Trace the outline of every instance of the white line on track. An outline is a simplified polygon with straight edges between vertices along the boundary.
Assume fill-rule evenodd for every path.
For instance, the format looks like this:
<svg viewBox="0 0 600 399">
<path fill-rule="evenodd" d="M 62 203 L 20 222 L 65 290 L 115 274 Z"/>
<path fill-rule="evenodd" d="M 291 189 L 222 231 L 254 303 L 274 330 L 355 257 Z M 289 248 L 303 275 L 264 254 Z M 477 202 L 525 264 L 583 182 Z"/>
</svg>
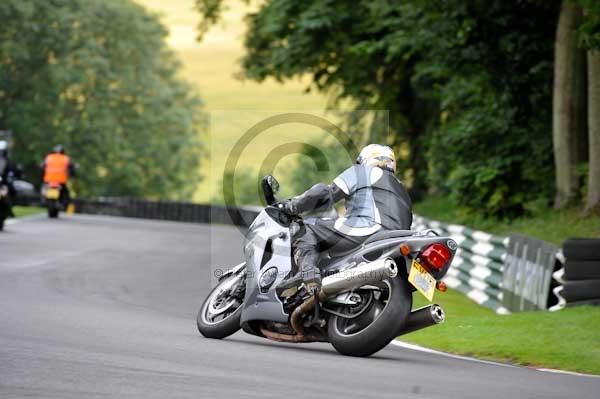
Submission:
<svg viewBox="0 0 600 399">
<path fill-rule="evenodd" d="M 417 345 L 395 340 L 390 343 L 402 348 L 448 357 L 468 361 L 498 366 L 516 368 L 521 368 L 521 366 L 514 365 L 479 359 L 448 353 L 431 349 Z M 595 375 L 575 372 L 569 371 L 545 368 L 525 367 L 530 369 L 542 372 L 548 372 L 553 373 L 595 378 L 600 378 L 600 375 Z"/>
<path fill-rule="evenodd" d="M 469 357 L 443 352 L 431 349 L 417 345 L 395 340 L 394 339 L 391 343 L 396 346 L 402 347 L 403 348 L 422 352 L 429 353 L 452 358 L 457 359 L 480 363 L 506 367 L 516 368 L 517 366 L 504 363 L 500 363 L 486 360 L 477 359 Z"/>
<path fill-rule="evenodd" d="M 583 373 L 574 372 L 570 371 L 554 369 L 544 368 L 534 368 L 537 370 L 543 372 L 547 372 L 559 374 L 563 374 L 579 376 L 587 377 L 600 378 L 600 375 L 595 375 Z"/>
</svg>

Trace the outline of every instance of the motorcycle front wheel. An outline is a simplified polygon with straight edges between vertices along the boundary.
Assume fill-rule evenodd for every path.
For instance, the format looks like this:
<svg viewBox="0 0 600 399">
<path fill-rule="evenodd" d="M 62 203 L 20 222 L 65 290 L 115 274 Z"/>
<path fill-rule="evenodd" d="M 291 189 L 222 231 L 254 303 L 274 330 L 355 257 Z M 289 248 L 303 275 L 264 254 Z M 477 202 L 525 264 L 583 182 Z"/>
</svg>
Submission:
<svg viewBox="0 0 600 399">
<path fill-rule="evenodd" d="M 338 307 L 338 315 L 331 315 L 328 321 L 328 335 L 329 341 L 338 352 L 344 355 L 362 357 L 369 356 L 387 346 L 400 332 L 403 328 L 412 306 L 412 294 L 407 281 L 401 277 L 395 277 L 384 280 L 376 286 L 363 287 L 354 291 L 362 297 L 360 305 L 352 308 L 348 307 Z"/>
<path fill-rule="evenodd" d="M 197 326 L 200 333 L 207 338 L 221 339 L 233 334 L 241 328 L 240 323 L 243 301 L 240 288 L 245 284 L 244 273 L 227 276 L 216 285 L 204 301 L 197 315 Z"/>
</svg>

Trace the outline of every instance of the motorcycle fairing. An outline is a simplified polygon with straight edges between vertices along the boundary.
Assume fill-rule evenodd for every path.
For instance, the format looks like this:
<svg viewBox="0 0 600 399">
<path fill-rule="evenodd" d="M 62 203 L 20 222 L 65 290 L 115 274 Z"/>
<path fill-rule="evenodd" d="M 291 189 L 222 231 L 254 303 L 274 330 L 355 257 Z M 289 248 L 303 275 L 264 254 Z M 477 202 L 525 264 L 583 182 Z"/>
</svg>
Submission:
<svg viewBox="0 0 600 399">
<path fill-rule="evenodd" d="M 249 228 L 244 245 L 244 253 L 246 261 L 246 289 L 241 319 L 241 323 L 253 320 L 269 320 L 277 322 L 287 323 L 289 315 L 284 312 L 283 306 L 276 293 L 275 289 L 290 273 L 292 269 L 291 258 L 291 239 L 289 228 L 281 225 L 274 220 L 263 209 Z M 273 267 L 277 267 L 277 276 L 266 292 L 261 292 L 259 282 L 262 274 Z"/>
</svg>

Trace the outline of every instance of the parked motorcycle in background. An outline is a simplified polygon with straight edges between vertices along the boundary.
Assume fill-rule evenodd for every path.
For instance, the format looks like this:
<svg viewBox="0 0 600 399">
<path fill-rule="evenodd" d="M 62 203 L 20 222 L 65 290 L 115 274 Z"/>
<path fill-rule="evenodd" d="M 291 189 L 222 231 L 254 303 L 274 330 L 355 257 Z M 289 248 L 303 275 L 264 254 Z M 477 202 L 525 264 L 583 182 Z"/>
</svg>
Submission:
<svg viewBox="0 0 600 399">
<path fill-rule="evenodd" d="M 412 294 L 416 289 L 431 302 L 436 289 L 444 291 L 446 286 L 441 280 L 449 268 L 458 245 L 449 237 L 441 237 L 431 230 L 420 232 L 401 230 L 377 232 L 352 251 L 344 253 L 329 252 L 322 254 L 319 265 L 324 276 L 321 290 L 317 293 L 308 292 L 303 285 L 282 291 L 277 288 L 280 283 L 298 271 L 292 259 L 291 234 L 303 224 L 302 217 L 291 217 L 279 209 L 275 195 L 280 184 L 271 176 L 266 176 L 262 181 L 263 192 L 268 206 L 260 212 L 248 230 L 244 247 L 245 261 L 223 274 L 200 308 L 197 318 L 198 331 L 206 337 L 221 339 L 241 329 L 250 334 L 281 342 L 330 342 L 340 354 L 355 356 L 368 356 L 380 350 L 398 336 L 443 322 L 444 313 L 441 307 L 434 304 L 412 311 Z"/>
</svg>

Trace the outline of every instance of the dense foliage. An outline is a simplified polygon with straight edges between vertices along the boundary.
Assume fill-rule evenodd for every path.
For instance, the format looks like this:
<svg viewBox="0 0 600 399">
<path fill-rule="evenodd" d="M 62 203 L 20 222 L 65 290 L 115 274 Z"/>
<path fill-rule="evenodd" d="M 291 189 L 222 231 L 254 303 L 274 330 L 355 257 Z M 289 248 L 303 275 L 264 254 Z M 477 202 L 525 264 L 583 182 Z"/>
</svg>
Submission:
<svg viewBox="0 0 600 399">
<path fill-rule="evenodd" d="M 346 156 L 347 152 L 339 143 L 329 142 L 334 140 L 315 142 L 305 145 L 302 151 L 302 155 L 298 160 L 297 167 L 291 171 L 291 177 L 285 180 L 291 182 L 290 187 L 283 187 L 288 190 L 290 195 L 296 195 L 304 191 L 318 182 L 324 182 L 329 185 L 337 176 L 354 162 L 354 158 L 350 158 Z M 282 189 L 282 195 L 287 193 Z M 354 154 L 347 154 L 351 156 Z"/>
<path fill-rule="evenodd" d="M 583 21 L 578 30 L 579 40 L 581 48 L 600 50 L 600 1 L 596 0 L 569 0 L 574 4 L 578 4 L 583 9 L 584 13 Z"/>
<path fill-rule="evenodd" d="M 352 98 L 358 109 L 390 109 L 390 135 L 374 130 L 370 140 L 387 141 L 409 156 L 399 162 L 401 177 L 412 186 L 412 195 L 418 198 L 425 190 L 449 193 L 458 205 L 498 216 L 521 214 L 529 203 L 550 200 L 553 180 L 551 122 L 551 103 L 553 43 L 560 2 L 518 1 L 449 0 L 444 2 L 367 0 L 353 2 L 313 0 L 302 2 L 290 0 L 270 0 L 261 5 L 257 12 L 248 16 L 248 30 L 245 43 L 247 51 L 242 63 L 245 76 L 259 81 L 271 76 L 281 80 L 304 74 L 312 76 L 312 87 L 324 91 L 335 91 L 339 98 Z M 209 16 L 204 23 L 217 20 L 223 2 L 198 0 L 199 9 Z"/>
<path fill-rule="evenodd" d="M 115 0 L 3 0 L 0 4 L 0 127 L 15 132 L 15 156 L 25 167 L 30 179 L 39 177 L 38 164 L 55 143 L 61 143 L 80 166 L 76 187 L 79 194 L 91 196 L 104 195 L 121 195 L 175 198 L 189 196 L 196 187 L 200 149 L 197 139 L 201 124 L 200 101 L 177 76 L 179 65 L 165 43 L 166 31 L 156 18 L 131 1 Z"/>
<path fill-rule="evenodd" d="M 554 37 L 558 8 L 557 3 L 513 2 L 472 2 L 445 2 L 442 6 L 428 10 L 417 27 L 421 32 L 429 32 L 430 36 L 425 38 L 426 57 L 418 62 L 415 80 L 420 87 L 419 92 L 426 92 L 439 101 L 440 121 L 428 137 L 427 151 L 430 168 L 429 178 L 435 187 L 443 187 L 449 192 L 456 203 L 474 210 L 484 210 L 487 214 L 512 216 L 522 213 L 530 203 L 550 202 L 553 190 L 553 177 L 551 129 L 551 98 Z M 445 39 L 441 47 L 436 37 Z"/>
<path fill-rule="evenodd" d="M 263 201 L 263 197 L 260 185 L 260 177 L 247 170 L 239 170 L 234 173 L 230 171 L 226 171 L 221 182 L 221 186 L 218 191 L 219 195 L 215 195 L 211 200 L 212 203 L 222 204 L 231 206 L 246 205 L 261 205 L 261 201 Z"/>
</svg>

